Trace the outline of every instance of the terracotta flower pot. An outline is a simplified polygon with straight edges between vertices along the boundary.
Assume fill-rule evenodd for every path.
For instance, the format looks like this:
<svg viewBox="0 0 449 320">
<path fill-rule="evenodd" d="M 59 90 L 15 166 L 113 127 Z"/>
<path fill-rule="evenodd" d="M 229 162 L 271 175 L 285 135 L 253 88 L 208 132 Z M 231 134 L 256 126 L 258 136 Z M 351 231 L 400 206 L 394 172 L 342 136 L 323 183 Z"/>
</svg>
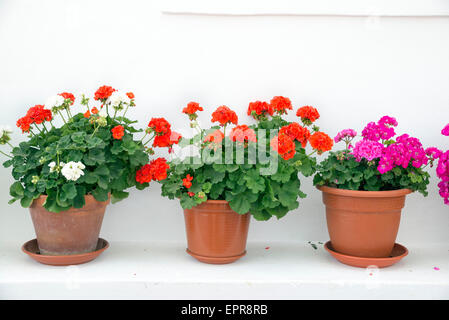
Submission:
<svg viewBox="0 0 449 320">
<path fill-rule="evenodd" d="M 340 189 L 323 186 L 318 188 L 323 193 L 323 201 L 326 207 L 326 212 L 327 224 L 332 246 L 334 250 L 340 253 L 353 256 L 369 258 L 379 258 L 388 257 L 391 253 L 394 246 L 400 222 L 401 212 L 405 202 L 405 196 L 413 191 L 408 189 L 404 189 L 389 191 L 357 191 Z"/>
<path fill-rule="evenodd" d="M 221 264 L 233 262 L 245 255 L 248 230 L 250 219 L 250 214 L 245 214 L 241 215 L 232 210 L 226 200 L 209 200 L 191 209 L 185 209 L 184 212 L 186 227 L 186 231 L 188 246 L 187 252 L 201 262 L 216 264 Z"/>
<path fill-rule="evenodd" d="M 34 201 L 30 207 L 30 211 L 35 230 L 40 253 L 47 255 L 67 255 L 80 254 L 95 251 L 97 246 L 101 226 L 106 207 L 110 201 L 100 202 L 94 199 L 93 195 L 85 195 L 85 206 L 79 209 L 73 208 L 57 213 L 47 211 L 43 206 L 47 196 L 42 196 Z"/>
</svg>

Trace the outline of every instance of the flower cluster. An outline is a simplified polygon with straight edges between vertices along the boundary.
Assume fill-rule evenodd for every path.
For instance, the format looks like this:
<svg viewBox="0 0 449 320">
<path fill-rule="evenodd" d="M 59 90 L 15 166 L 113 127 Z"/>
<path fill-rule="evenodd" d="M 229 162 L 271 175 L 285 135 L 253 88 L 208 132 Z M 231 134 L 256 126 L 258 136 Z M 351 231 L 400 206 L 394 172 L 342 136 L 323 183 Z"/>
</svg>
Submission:
<svg viewBox="0 0 449 320">
<path fill-rule="evenodd" d="M 256 102 L 250 102 L 248 107 L 247 114 L 257 120 L 264 120 L 268 118 L 268 116 L 272 116 L 274 113 L 274 109 L 272 105 L 266 102 L 258 101 L 254 101 Z"/>
<path fill-rule="evenodd" d="M 196 120 L 198 116 L 197 113 L 199 111 L 203 111 L 203 108 L 196 102 L 189 102 L 186 107 L 182 110 L 183 113 L 188 115 L 190 120 Z"/>
<path fill-rule="evenodd" d="M 335 144 L 341 141 L 345 141 L 349 146 L 350 141 L 355 137 L 357 136 L 357 132 L 355 130 L 351 129 L 345 129 L 341 131 L 334 137 Z"/>
<path fill-rule="evenodd" d="M 427 154 L 418 138 L 410 137 L 407 133 L 397 137 L 395 141 L 391 139 L 396 135 L 394 128 L 399 124 L 394 117 L 384 116 L 377 123 L 373 122 L 368 123 L 362 132 L 363 139 L 356 143 L 351 153 L 359 163 L 364 159 L 369 162 L 378 159 L 377 169 L 382 174 L 390 171 L 394 168 L 399 166 L 405 168 L 411 165 L 416 168 L 420 168 L 428 163 L 429 159 L 429 152 Z M 341 141 L 345 141 L 347 148 L 351 140 L 356 136 L 356 132 L 352 129 L 346 129 L 337 134 L 334 140 L 337 142 Z"/>
<path fill-rule="evenodd" d="M 279 139 L 276 137 L 271 140 L 271 145 L 275 150 L 279 152 L 280 156 L 286 160 L 290 159 L 295 155 L 296 151 L 295 140 L 300 143 L 302 148 L 306 148 L 308 141 L 315 152 L 321 154 L 332 149 L 333 141 L 328 135 L 323 132 L 318 131 L 318 127 L 313 127 L 312 134 L 307 127 L 319 118 L 319 112 L 314 108 L 309 106 L 305 106 L 297 109 L 297 116 L 299 116 L 304 126 L 301 126 L 298 122 L 293 122 L 280 128 L 279 133 Z M 278 101 L 290 101 L 288 98 L 280 97 L 275 97 Z M 286 109 L 293 109 L 291 108 L 285 108 L 283 112 L 287 113 Z M 287 103 L 286 105 L 292 105 Z"/>
<path fill-rule="evenodd" d="M 11 139 L 10 135 L 12 134 L 12 129 L 8 126 L 0 126 L 0 145 L 10 144 L 9 143 L 9 142 Z"/>
<path fill-rule="evenodd" d="M 191 188 L 192 184 L 193 177 L 189 174 L 188 175 L 187 173 L 186 178 L 182 179 L 183 183 L 183 186 L 187 188 L 187 189 Z"/>
<path fill-rule="evenodd" d="M 233 128 L 229 136 L 232 141 L 237 142 L 243 143 L 251 141 L 252 142 L 257 142 L 256 134 L 254 130 L 250 128 L 246 125 L 240 125 Z"/>
<path fill-rule="evenodd" d="M 219 122 L 220 126 L 225 126 L 231 123 L 237 125 L 238 123 L 238 119 L 237 114 L 228 107 L 223 105 L 223 106 L 218 107 L 212 114 L 212 122 Z"/>
<path fill-rule="evenodd" d="M 320 116 L 316 108 L 309 106 L 304 106 L 300 108 L 297 111 L 296 115 L 301 118 L 301 121 L 306 125 L 310 125 L 317 120 Z"/>
<path fill-rule="evenodd" d="M 437 177 L 441 180 L 438 184 L 440 196 L 443 198 L 445 204 L 449 206 L 449 150 L 444 152 L 436 148 L 432 147 L 426 149 L 426 153 L 431 159 L 431 164 L 433 161 L 438 159 L 438 164 L 436 170 Z M 442 129 L 441 134 L 445 136 L 449 136 L 449 123 Z"/>
<path fill-rule="evenodd" d="M 398 125 L 396 119 L 388 116 L 383 116 L 377 123 L 373 122 L 368 123 L 362 132 L 362 135 L 365 139 L 375 141 L 384 140 L 388 140 L 396 135 L 394 128 Z"/>
<path fill-rule="evenodd" d="M 16 124 L 22 131 L 23 133 L 28 132 L 30 132 L 30 128 L 32 124 L 38 125 L 43 123 L 46 121 L 51 121 L 52 119 L 52 114 L 51 110 L 45 109 L 45 105 L 34 105 L 36 106 L 30 108 L 25 116 L 19 119 Z"/>
<path fill-rule="evenodd" d="M 296 141 L 300 142 L 302 147 L 305 148 L 310 137 L 310 132 L 307 128 L 303 127 L 296 122 L 292 122 L 292 123 L 286 126 L 282 127 L 279 131 L 279 135 L 285 135 L 289 137 L 293 140 L 298 140 Z"/>
<path fill-rule="evenodd" d="M 381 157 L 384 148 L 383 144 L 380 143 L 376 141 L 368 140 L 364 139 L 357 142 L 354 147 L 352 153 L 357 161 L 359 162 L 363 159 L 367 159 L 365 160 L 370 161 Z"/>
<path fill-rule="evenodd" d="M 296 147 L 294 141 L 288 136 L 284 134 L 276 136 L 275 137 L 271 139 L 270 144 L 271 148 L 277 152 L 284 160 L 288 160 L 294 157 L 296 151 L 295 149 Z"/>
<path fill-rule="evenodd" d="M 311 147 L 317 151 L 320 155 L 325 152 L 331 150 L 333 146 L 333 141 L 327 134 L 323 132 L 318 131 L 316 132 L 310 136 L 309 140 Z"/>
<path fill-rule="evenodd" d="M 275 112 L 280 115 L 287 114 L 287 110 L 291 110 L 293 109 L 292 104 L 290 99 L 282 96 L 274 96 L 270 102 L 271 107 L 274 111 Z"/>
<path fill-rule="evenodd" d="M 77 181 L 84 173 L 85 165 L 81 162 L 77 162 L 71 161 L 65 164 L 61 162 L 59 166 L 63 168 L 60 170 L 62 175 L 69 181 Z M 54 163 L 53 162 L 49 164 L 49 165 L 51 170 L 54 169 L 50 165 Z"/>
<path fill-rule="evenodd" d="M 153 160 L 148 164 L 145 165 L 136 172 L 136 181 L 141 184 L 148 183 L 153 180 L 158 181 L 163 180 L 167 178 L 167 170 L 171 168 L 167 163 L 166 159 L 162 158 L 158 158 Z"/>
</svg>

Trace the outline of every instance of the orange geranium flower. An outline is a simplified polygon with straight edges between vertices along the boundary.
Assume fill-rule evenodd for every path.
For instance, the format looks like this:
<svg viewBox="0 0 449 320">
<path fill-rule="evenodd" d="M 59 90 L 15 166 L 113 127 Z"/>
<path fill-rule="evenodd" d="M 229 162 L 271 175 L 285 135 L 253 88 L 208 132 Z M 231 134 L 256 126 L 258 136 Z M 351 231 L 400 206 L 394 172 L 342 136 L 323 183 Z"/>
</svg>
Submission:
<svg viewBox="0 0 449 320">
<path fill-rule="evenodd" d="M 275 96 L 270 102 L 271 107 L 279 114 L 286 114 L 287 112 L 287 110 L 292 110 L 292 104 L 289 98 L 288 98 L 281 96 Z"/>
<path fill-rule="evenodd" d="M 211 122 L 219 122 L 221 126 L 224 126 L 230 123 L 237 125 L 238 121 L 238 118 L 236 113 L 226 106 L 222 106 L 218 107 L 212 114 L 212 118 Z"/>
<path fill-rule="evenodd" d="M 215 130 L 215 131 L 205 136 L 204 142 L 208 142 L 212 143 L 217 144 L 221 143 L 224 138 L 224 134 L 219 130 Z"/>
<path fill-rule="evenodd" d="M 268 103 L 266 102 L 256 101 L 254 102 L 250 102 L 248 107 L 247 114 L 251 116 L 257 120 L 265 119 L 268 115 L 273 115 L 274 111 L 273 107 Z"/>
<path fill-rule="evenodd" d="M 311 135 L 309 139 L 310 144 L 312 148 L 318 151 L 318 154 L 322 154 L 323 152 L 331 150 L 334 142 L 332 138 L 331 138 L 326 134 L 322 132 L 318 131 Z"/>
<path fill-rule="evenodd" d="M 270 147 L 271 145 L 272 149 L 279 153 L 279 154 L 284 160 L 288 160 L 292 158 L 295 154 L 296 150 L 295 149 L 295 144 L 293 140 L 288 136 L 283 134 L 284 135 L 279 135 L 274 137 L 270 142 Z"/>
<path fill-rule="evenodd" d="M 235 142 L 236 141 L 241 142 L 241 143 L 250 141 L 255 142 L 257 142 L 256 134 L 254 130 L 250 128 L 246 125 L 239 125 L 232 129 L 232 130 L 229 136 L 231 140 Z"/>
<path fill-rule="evenodd" d="M 308 129 L 302 126 L 295 122 L 292 122 L 292 123 L 288 125 L 281 128 L 279 132 L 279 135 L 285 135 L 289 136 L 292 140 L 296 140 L 300 142 L 302 147 L 305 148 L 307 144 L 307 142 L 310 136 L 310 133 Z"/>
<path fill-rule="evenodd" d="M 306 125 L 310 125 L 320 117 L 320 115 L 317 110 L 316 108 L 309 106 L 304 106 L 300 108 L 297 111 L 296 115 L 301 118 L 302 122 Z"/>
</svg>

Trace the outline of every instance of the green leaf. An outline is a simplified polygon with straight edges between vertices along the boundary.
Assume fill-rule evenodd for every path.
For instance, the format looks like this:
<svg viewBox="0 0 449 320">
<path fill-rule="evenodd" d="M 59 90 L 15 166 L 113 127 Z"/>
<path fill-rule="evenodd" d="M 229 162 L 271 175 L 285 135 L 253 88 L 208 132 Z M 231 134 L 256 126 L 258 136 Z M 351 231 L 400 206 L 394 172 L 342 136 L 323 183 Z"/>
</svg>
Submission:
<svg viewBox="0 0 449 320">
<path fill-rule="evenodd" d="M 70 200 L 74 199 L 75 198 L 77 194 L 77 190 L 74 183 L 67 183 L 69 184 L 65 184 L 62 186 L 62 190 L 65 194 L 65 197 Z"/>
<path fill-rule="evenodd" d="M 128 197 L 129 196 L 129 192 L 119 191 L 114 191 L 112 192 L 111 201 L 113 204 L 118 202 Z"/>
<path fill-rule="evenodd" d="M 20 199 L 21 198 L 24 196 L 24 189 L 21 183 L 17 181 L 18 182 L 13 183 L 10 188 L 10 194 L 12 197 Z"/>
</svg>

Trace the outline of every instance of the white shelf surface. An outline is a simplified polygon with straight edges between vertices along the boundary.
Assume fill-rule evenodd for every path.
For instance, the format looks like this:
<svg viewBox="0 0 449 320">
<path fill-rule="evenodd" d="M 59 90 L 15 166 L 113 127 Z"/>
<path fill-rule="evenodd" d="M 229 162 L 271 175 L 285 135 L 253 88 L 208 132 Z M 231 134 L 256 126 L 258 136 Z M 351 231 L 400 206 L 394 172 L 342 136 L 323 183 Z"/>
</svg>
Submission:
<svg viewBox="0 0 449 320">
<path fill-rule="evenodd" d="M 409 255 L 395 265 L 384 269 L 365 269 L 346 266 L 333 259 L 318 242 L 312 242 L 318 246 L 316 250 L 308 243 L 288 243 L 284 242 L 264 243 L 248 243 L 247 255 L 235 263 L 226 265 L 209 265 L 198 262 L 185 252 L 185 243 L 174 243 L 110 242 L 110 248 L 94 261 L 79 266 L 58 267 L 39 264 L 20 251 L 20 244 L 0 244 L 0 299 L 449 299 L 449 246 L 439 245 L 428 247 L 409 246 Z"/>
</svg>

